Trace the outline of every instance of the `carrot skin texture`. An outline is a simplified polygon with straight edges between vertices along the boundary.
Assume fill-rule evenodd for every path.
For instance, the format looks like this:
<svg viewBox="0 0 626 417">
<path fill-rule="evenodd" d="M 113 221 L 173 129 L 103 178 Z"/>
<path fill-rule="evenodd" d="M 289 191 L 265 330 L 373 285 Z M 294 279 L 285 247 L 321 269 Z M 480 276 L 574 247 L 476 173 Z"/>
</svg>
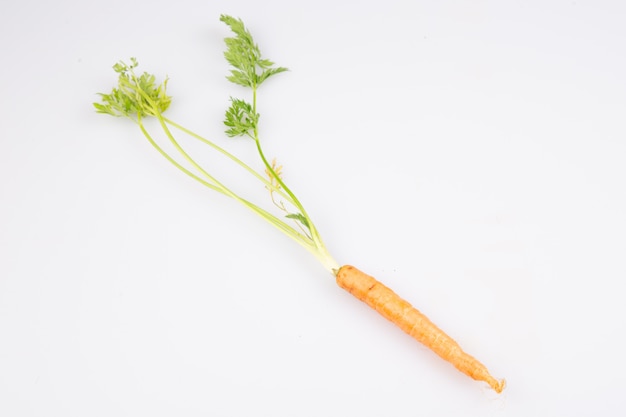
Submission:
<svg viewBox="0 0 626 417">
<path fill-rule="evenodd" d="M 379 281 L 350 265 L 343 265 L 336 274 L 337 284 L 357 298 L 364 302 L 388 320 L 395 324 L 412 337 L 426 346 L 442 358 L 452 364 L 460 371 L 474 379 L 485 382 L 498 393 L 501 393 L 505 385 L 505 381 L 495 379 L 481 362 L 463 351 L 456 341 L 449 336 L 429 320 L 426 316 Z"/>
</svg>

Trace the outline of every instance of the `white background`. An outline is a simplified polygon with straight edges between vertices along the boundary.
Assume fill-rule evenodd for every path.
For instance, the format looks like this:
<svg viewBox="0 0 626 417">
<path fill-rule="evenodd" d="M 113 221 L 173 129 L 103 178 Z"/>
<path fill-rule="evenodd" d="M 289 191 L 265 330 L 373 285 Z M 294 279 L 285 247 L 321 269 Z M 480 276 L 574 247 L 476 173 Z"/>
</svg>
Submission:
<svg viewBox="0 0 626 417">
<path fill-rule="evenodd" d="M 15 1 L 2 1 L 0 14 L 0 416 L 40 416 L 438 416 L 616 415 L 626 409 L 624 278 L 626 246 L 626 3 L 619 1 L 314 1 Z M 284 165 L 285 177 L 312 215 L 337 261 L 353 264 L 386 283 L 432 318 L 509 385 L 501 396 L 461 374 L 339 288 L 312 256 L 231 200 L 206 190 L 171 167 L 152 149 L 132 122 L 96 114 L 90 104 L 116 84 L 112 63 L 135 55 L 145 70 L 170 79 L 170 117 L 246 157 L 253 155 L 252 142 L 225 139 L 221 122 L 230 95 L 245 97 L 244 90 L 227 82 L 222 39 L 230 33 L 219 20 L 221 12 L 243 18 L 265 56 L 292 70 L 268 81 L 258 93 L 265 151 Z M 240 176 L 223 178 L 239 185 Z"/>
</svg>

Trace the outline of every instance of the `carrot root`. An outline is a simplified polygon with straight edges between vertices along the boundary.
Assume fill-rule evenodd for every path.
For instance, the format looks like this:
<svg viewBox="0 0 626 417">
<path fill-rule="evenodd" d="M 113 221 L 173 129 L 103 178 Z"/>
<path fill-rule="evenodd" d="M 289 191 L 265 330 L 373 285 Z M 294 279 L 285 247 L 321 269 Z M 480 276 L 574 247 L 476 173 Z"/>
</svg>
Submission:
<svg viewBox="0 0 626 417">
<path fill-rule="evenodd" d="M 474 379 L 486 382 L 496 393 L 501 393 L 505 386 L 505 381 L 494 378 L 483 364 L 473 357 L 462 350 L 459 344 L 429 320 L 426 316 L 379 281 L 350 265 L 343 265 L 336 274 L 337 284 L 368 305 L 412 337 L 426 346 L 442 358 L 452 364 L 460 371 Z"/>
</svg>

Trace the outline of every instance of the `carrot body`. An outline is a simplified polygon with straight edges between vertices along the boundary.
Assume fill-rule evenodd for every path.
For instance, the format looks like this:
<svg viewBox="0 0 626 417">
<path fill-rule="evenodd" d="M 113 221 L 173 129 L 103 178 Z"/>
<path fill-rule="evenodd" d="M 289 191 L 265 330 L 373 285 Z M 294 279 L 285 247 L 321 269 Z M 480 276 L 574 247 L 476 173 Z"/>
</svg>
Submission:
<svg viewBox="0 0 626 417">
<path fill-rule="evenodd" d="M 349 265 L 345 265 L 340 268 L 336 276 L 337 284 L 357 298 L 367 304 L 415 339 L 429 348 L 442 358 L 449 362 L 462 372 L 476 380 L 484 381 L 498 393 L 502 392 L 505 385 L 504 379 L 499 381 L 490 375 L 486 367 L 476 359 L 462 350 L 458 343 L 451 338 L 414 307 L 376 279 Z"/>
</svg>

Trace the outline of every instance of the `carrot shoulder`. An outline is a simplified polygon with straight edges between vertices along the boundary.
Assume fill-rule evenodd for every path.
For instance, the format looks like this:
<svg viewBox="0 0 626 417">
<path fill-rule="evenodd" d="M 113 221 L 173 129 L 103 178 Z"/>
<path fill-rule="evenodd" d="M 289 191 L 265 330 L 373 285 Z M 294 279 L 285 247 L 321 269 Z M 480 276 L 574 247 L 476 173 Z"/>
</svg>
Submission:
<svg viewBox="0 0 626 417">
<path fill-rule="evenodd" d="M 476 380 L 485 382 L 498 393 L 502 392 L 505 385 L 504 380 L 498 380 L 491 376 L 486 367 L 476 359 L 462 350 L 458 343 L 451 338 L 414 307 L 376 279 L 349 265 L 343 265 L 336 274 L 337 284 L 357 298 L 367 304 L 415 339 L 429 348 L 442 358 L 449 362 L 462 372 Z"/>
</svg>

